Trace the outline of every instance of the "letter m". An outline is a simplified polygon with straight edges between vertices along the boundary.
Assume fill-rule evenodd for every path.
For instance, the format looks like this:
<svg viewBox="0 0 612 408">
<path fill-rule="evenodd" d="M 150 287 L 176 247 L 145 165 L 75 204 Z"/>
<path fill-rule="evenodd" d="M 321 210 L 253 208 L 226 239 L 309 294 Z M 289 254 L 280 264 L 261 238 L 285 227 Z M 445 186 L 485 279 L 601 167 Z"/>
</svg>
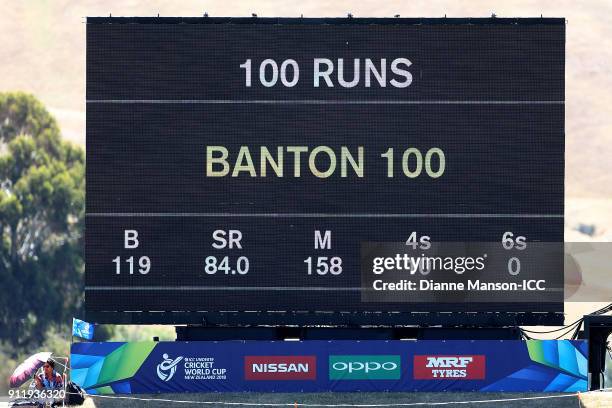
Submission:
<svg viewBox="0 0 612 408">
<path fill-rule="evenodd" d="M 315 230 L 315 249 L 331 249 L 331 232 L 330 230 L 326 230 L 323 238 L 321 235 L 321 231 L 319 230 Z"/>
<path fill-rule="evenodd" d="M 427 363 L 426 367 L 430 368 L 434 367 L 439 368 L 437 367 L 442 367 L 446 368 L 448 365 L 447 358 L 443 357 L 427 357 Z"/>
</svg>

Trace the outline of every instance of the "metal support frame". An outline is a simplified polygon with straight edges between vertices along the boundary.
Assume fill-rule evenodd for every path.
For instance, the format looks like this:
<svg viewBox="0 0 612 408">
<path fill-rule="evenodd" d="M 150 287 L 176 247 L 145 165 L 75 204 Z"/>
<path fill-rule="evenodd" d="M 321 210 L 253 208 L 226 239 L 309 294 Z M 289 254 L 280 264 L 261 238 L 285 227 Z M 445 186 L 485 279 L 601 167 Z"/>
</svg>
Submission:
<svg viewBox="0 0 612 408">
<path fill-rule="evenodd" d="M 612 316 L 608 315 L 584 315 L 584 337 L 588 342 L 588 362 L 589 384 L 589 390 L 598 390 L 604 388 L 604 383 L 603 379 L 605 369 L 606 353 L 608 345 L 608 338 L 612 332 Z"/>
<path fill-rule="evenodd" d="M 233 340 L 283 340 L 288 339 L 311 340 L 395 340 L 408 339 L 431 340 L 521 340 L 521 334 L 518 327 L 480 327 L 476 328 L 454 327 L 429 327 L 361 328 L 321 327 L 212 327 L 187 325 L 189 326 L 176 326 L 177 341 L 210 341 Z"/>
</svg>

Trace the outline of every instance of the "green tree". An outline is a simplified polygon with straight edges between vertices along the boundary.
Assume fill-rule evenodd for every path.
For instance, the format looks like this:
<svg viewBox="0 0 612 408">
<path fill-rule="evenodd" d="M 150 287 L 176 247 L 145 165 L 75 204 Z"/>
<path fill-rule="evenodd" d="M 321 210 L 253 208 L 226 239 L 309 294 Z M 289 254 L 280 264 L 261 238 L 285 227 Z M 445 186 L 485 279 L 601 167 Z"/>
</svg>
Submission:
<svg viewBox="0 0 612 408">
<path fill-rule="evenodd" d="M 18 93 L 0 93 L 0 330 L 0 338 L 20 348 L 41 344 L 49 326 L 63 322 L 65 324 L 81 305 L 82 277 L 84 267 L 82 233 L 84 224 L 85 162 L 83 150 L 62 140 L 57 122 L 37 99 L 30 95 Z"/>
</svg>

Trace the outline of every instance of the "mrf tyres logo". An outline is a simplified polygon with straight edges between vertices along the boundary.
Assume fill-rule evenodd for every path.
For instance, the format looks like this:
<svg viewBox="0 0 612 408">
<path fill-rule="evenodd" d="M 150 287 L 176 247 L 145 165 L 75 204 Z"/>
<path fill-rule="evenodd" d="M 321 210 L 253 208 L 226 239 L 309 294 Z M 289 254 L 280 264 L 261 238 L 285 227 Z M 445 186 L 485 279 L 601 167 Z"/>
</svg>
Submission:
<svg viewBox="0 0 612 408">
<path fill-rule="evenodd" d="M 486 360 L 484 355 L 455 355 L 449 356 L 415 355 L 413 365 L 414 379 L 424 380 L 441 379 L 453 379 L 480 380 L 485 379 L 485 372 Z"/>
<path fill-rule="evenodd" d="M 399 355 L 329 355 L 329 380 L 396 380 L 400 379 L 401 373 L 401 360 Z"/>
<path fill-rule="evenodd" d="M 164 353 L 162 356 L 163 360 L 160 364 L 157 365 L 157 375 L 161 380 L 166 382 L 170 381 L 175 374 L 177 369 L 177 366 L 184 357 L 180 356 L 174 359 L 169 358 L 168 354 Z"/>
<path fill-rule="evenodd" d="M 316 356 L 245 356 L 244 360 L 245 364 L 245 380 L 316 380 Z"/>
</svg>

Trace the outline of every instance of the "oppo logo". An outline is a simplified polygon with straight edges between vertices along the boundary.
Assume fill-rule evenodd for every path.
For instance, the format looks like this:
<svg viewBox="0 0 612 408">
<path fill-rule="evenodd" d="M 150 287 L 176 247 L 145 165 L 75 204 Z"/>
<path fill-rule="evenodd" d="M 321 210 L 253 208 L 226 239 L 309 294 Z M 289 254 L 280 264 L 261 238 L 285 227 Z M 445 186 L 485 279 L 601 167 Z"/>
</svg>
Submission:
<svg viewBox="0 0 612 408">
<path fill-rule="evenodd" d="M 399 379 L 401 374 L 400 355 L 333 355 L 329 357 L 329 379 L 334 380 L 384 380 Z"/>
<path fill-rule="evenodd" d="M 396 363 L 388 361 L 381 364 L 381 363 L 374 361 L 362 362 L 356 361 L 358 362 L 336 362 L 332 366 L 334 370 L 346 371 L 349 373 L 360 371 L 367 373 L 374 371 L 381 370 L 391 371 L 396 369 L 399 367 Z"/>
</svg>

